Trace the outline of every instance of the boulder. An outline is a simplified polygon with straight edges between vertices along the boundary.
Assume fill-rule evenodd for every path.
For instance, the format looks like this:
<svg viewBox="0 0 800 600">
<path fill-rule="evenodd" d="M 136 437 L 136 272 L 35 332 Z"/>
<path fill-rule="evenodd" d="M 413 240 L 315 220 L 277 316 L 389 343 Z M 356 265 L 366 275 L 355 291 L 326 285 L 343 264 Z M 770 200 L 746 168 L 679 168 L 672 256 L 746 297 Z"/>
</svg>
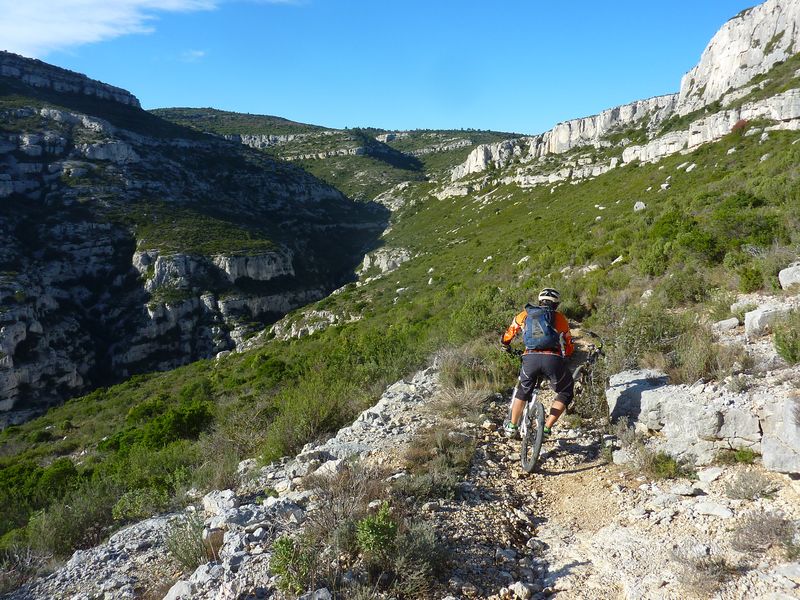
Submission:
<svg viewBox="0 0 800 600">
<path fill-rule="evenodd" d="M 782 289 L 788 289 L 795 285 L 800 284 L 800 261 L 793 263 L 786 268 L 780 271 L 778 275 L 779 281 Z"/>
<path fill-rule="evenodd" d="M 774 323 L 787 315 L 791 311 L 788 307 L 776 305 L 766 305 L 755 309 L 745 314 L 745 333 L 748 339 L 756 338 L 766 334 Z"/>
<path fill-rule="evenodd" d="M 713 516 L 725 519 L 732 517 L 733 513 L 730 509 L 720 504 L 713 502 L 701 502 L 694 506 L 694 513 L 701 515 Z"/>
<path fill-rule="evenodd" d="M 322 588 L 315 591 L 306 593 L 299 597 L 299 600 L 331 600 L 332 596 L 330 592 L 327 588 Z"/>
<path fill-rule="evenodd" d="M 723 473 L 723 469 L 719 467 L 709 467 L 698 472 L 697 474 L 699 481 L 703 482 L 710 483 L 717 480 Z"/>
<path fill-rule="evenodd" d="M 773 471 L 792 474 L 800 473 L 800 397 L 787 395 L 775 399 L 775 401 L 766 404 L 761 414 L 761 423 L 763 430 L 763 438 L 761 446 L 762 458 L 764 467 Z"/>
<path fill-rule="evenodd" d="M 331 477 L 341 472 L 346 468 L 346 462 L 342 459 L 338 459 L 334 460 L 330 460 L 322 464 L 313 474 L 324 477 Z"/>
<path fill-rule="evenodd" d="M 731 394 L 724 398 L 720 398 L 718 389 L 714 386 L 667 385 L 667 375 L 650 369 L 618 373 L 611 376 L 609 388 L 606 393 L 611 418 L 615 420 L 624 417 L 641 433 L 658 430 L 659 434 L 658 447 L 673 456 L 701 464 L 706 464 L 712 461 L 720 450 L 728 448 L 752 448 L 758 452 L 761 439 L 759 419 L 751 410 L 746 396 Z M 621 451 L 614 454 L 614 463 L 624 464 L 630 457 Z"/>
<path fill-rule="evenodd" d="M 712 325 L 712 329 L 717 332 L 730 331 L 738 327 L 739 323 L 738 318 L 734 317 L 730 317 L 732 318 L 722 320 L 717 322 Z"/>
<path fill-rule="evenodd" d="M 164 600 L 192 600 L 194 592 L 194 586 L 190 582 L 181 580 L 174 584 L 170 589 L 164 598 Z"/>
<path fill-rule="evenodd" d="M 611 419 L 616 420 L 622 417 L 627 417 L 630 422 L 643 425 L 647 429 L 659 430 L 664 425 L 659 412 L 663 398 L 661 389 L 668 384 L 668 376 L 661 372 L 653 370 L 631 370 L 612 375 L 606 395 Z"/>
<path fill-rule="evenodd" d="M 239 502 L 234 491 L 229 489 L 220 491 L 216 490 L 211 492 L 204 497 L 202 501 L 204 511 L 210 515 L 219 515 L 230 509 L 239 507 Z"/>
</svg>

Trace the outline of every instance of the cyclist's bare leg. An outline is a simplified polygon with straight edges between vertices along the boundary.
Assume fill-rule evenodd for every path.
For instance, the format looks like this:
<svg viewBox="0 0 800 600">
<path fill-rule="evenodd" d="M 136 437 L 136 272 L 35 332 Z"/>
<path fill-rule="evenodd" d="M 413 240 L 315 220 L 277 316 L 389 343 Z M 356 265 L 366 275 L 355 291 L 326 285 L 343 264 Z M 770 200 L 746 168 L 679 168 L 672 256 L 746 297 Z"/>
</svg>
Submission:
<svg viewBox="0 0 800 600">
<path fill-rule="evenodd" d="M 512 405 L 511 417 L 511 421 L 515 426 L 519 426 L 522 416 L 526 402 L 518 398 L 514 398 Z"/>
<path fill-rule="evenodd" d="M 551 406 L 550 413 L 545 422 L 546 427 L 550 428 L 554 425 L 566 408 L 566 404 L 558 400 L 554 400 Z"/>
</svg>

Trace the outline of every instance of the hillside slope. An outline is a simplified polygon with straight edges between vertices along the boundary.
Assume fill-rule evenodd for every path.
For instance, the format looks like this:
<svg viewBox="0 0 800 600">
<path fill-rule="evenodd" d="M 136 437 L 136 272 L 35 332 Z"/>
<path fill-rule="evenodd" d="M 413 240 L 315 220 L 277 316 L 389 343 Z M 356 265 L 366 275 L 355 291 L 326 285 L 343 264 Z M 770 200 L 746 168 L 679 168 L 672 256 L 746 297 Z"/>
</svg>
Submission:
<svg viewBox="0 0 800 600">
<path fill-rule="evenodd" d="M 4 53 L 0 55 L 0 228 L 4 239 L 0 255 L 0 410 L 19 410 L 13 420 L 92 387 L 144 371 L 170 368 L 235 348 L 251 331 L 316 298 L 344 282 L 385 225 L 385 209 L 356 203 L 297 168 L 271 159 L 260 153 L 171 124 L 139 109 L 137 100 L 128 93 L 39 62 Z"/>
<path fill-rule="evenodd" d="M 237 114 L 210 109 L 167 108 L 151 111 L 156 115 L 203 132 L 220 135 L 228 139 L 265 152 L 272 156 L 294 163 L 353 198 L 364 201 L 374 199 L 394 186 L 410 181 L 424 181 L 451 169 L 460 162 L 479 144 L 518 137 L 514 134 L 487 131 L 439 130 L 389 131 L 374 128 L 336 129 L 298 123 L 272 116 Z"/>
<path fill-rule="evenodd" d="M 698 541 L 684 563 L 712 578 L 729 578 L 730 597 L 746 597 L 748 586 L 737 588 L 739 576 L 759 594 L 765 586 L 749 577 L 762 573 L 795 594 L 793 569 L 772 575 L 797 544 L 794 481 L 800 468 L 800 433 L 795 417 L 800 339 L 797 287 L 790 282 L 800 255 L 800 148 L 794 117 L 757 110 L 750 120 L 740 118 L 746 104 L 780 105 L 798 91 L 795 55 L 752 80 L 753 89 L 726 108 L 712 103 L 703 109 L 707 123 L 737 121 L 695 146 L 680 145 L 684 135 L 707 130 L 666 110 L 677 99 L 655 99 L 608 111 L 612 130 L 593 129 L 597 147 L 581 145 L 528 160 L 529 141 L 496 144 L 502 158 L 454 182 L 449 166 L 420 180 L 405 174 L 379 198 L 395 210 L 378 249 L 369 252 L 358 279 L 312 305 L 292 312 L 232 354 L 131 380 L 68 403 L 35 420 L 0 433 L 0 499 L 3 549 L 27 543 L 38 552 L 68 557 L 74 548 L 90 548 L 120 525 L 186 504 L 186 488 L 240 491 L 208 504 L 207 535 L 230 544 L 221 560 L 196 572 L 190 583 L 203 590 L 245 562 L 239 591 L 265 595 L 277 585 L 277 572 L 266 567 L 275 530 L 261 526 L 281 514 L 297 534 L 310 492 L 292 490 L 318 461 L 341 467 L 327 455 L 304 455 L 381 398 L 387 384 L 417 371 L 438 356 L 453 399 L 446 411 L 456 422 L 430 434 L 407 460 L 410 479 L 390 501 L 402 549 L 435 556 L 431 545 L 410 546 L 406 533 L 429 499 L 408 505 L 403 500 L 443 492 L 441 523 L 453 516 L 492 542 L 471 548 L 465 538 L 450 540 L 488 567 L 473 580 L 431 564 L 411 597 L 452 586 L 462 597 L 479 597 L 533 571 L 539 586 L 571 580 L 572 589 L 548 589 L 570 599 L 606 579 L 604 557 L 620 534 L 631 569 L 619 569 L 620 596 L 637 598 L 666 584 L 672 598 L 685 593 L 676 575 L 639 584 L 649 556 L 633 550 L 642 538 L 670 544 L 671 518 Z M 467 438 L 454 434 L 468 418 L 457 411 L 479 389 L 503 393 L 513 382 L 517 365 L 496 350 L 497 335 L 532 294 L 545 285 L 561 289 L 566 316 L 606 336 L 609 356 L 597 366 L 597 382 L 574 410 L 593 431 L 566 420 L 557 436 L 564 450 L 586 445 L 587 457 L 554 458 L 566 469 L 587 468 L 583 476 L 561 472 L 555 484 L 541 476 L 517 485 L 529 493 L 543 483 L 593 505 L 625 499 L 618 523 L 599 511 L 608 536 L 594 540 L 582 514 L 524 504 L 504 472 L 510 462 L 499 458 L 501 442 L 490 435 L 473 459 Z M 776 494 L 779 502 L 726 497 L 721 484 L 708 486 L 708 498 L 687 497 L 650 479 L 620 478 L 621 495 L 600 480 L 655 464 L 694 490 L 689 470 L 719 460 L 741 460 L 755 466 L 734 468 L 720 480 L 731 484 L 741 471 L 758 471 L 753 496 Z M 784 503 L 791 509 L 771 522 L 781 534 L 752 549 L 753 570 L 726 546 L 704 540 Z M 380 521 L 368 498 L 345 528 L 321 527 L 343 544 L 326 582 L 335 587 L 362 565 L 352 528 L 369 514 Z M 492 500 L 537 522 L 553 551 L 508 535 L 496 519 L 469 518 Z M 384 402 L 337 439 L 358 446 L 359 430 L 375 439 L 407 434 L 405 419 L 383 418 Z M 606 451 L 602 468 L 595 460 L 605 444 L 595 441 L 610 416 L 637 420 L 637 432 L 619 431 L 615 439 L 633 441 L 637 452 Z M 651 390 L 609 414 L 605 381 Z M 668 129 L 676 133 L 678 151 L 623 162 L 623 152 L 670 140 Z M 236 467 L 251 456 L 270 466 L 250 489 Z M 620 123 L 620 115 L 664 111 L 650 132 L 646 120 Z M 428 141 L 375 136 L 409 154 Z M 79 564 L 85 553 L 50 582 L 75 574 L 94 580 Z M 160 536 L 146 520 L 134 546 Z M 563 573 L 577 555 L 594 557 L 598 565 L 571 565 L 575 573 Z M 341 171 L 356 190 L 361 171 Z M 480 500 L 466 493 L 465 483 L 482 486 Z M 127 543 L 117 536 L 110 541 L 115 557 Z M 447 418 L 419 416 L 412 428 Z M 390 580 L 368 582 L 366 597 Z M 415 396 L 401 384 L 392 398 Z M 387 467 L 407 457 L 382 455 Z M 673 568 L 667 556 L 653 550 L 660 564 Z M 498 586 L 479 591 L 478 578 Z"/>
</svg>

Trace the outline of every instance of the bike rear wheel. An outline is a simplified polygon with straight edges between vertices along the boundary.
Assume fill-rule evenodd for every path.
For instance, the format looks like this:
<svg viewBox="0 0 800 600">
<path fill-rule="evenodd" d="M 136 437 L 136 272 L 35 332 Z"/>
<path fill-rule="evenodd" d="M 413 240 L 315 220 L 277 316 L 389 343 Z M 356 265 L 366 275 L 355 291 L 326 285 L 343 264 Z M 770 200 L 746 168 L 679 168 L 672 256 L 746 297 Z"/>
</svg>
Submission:
<svg viewBox="0 0 800 600">
<path fill-rule="evenodd" d="M 523 469 L 529 473 L 533 471 L 538 460 L 541 448 L 543 438 L 544 420 L 544 408 L 541 402 L 532 399 L 533 405 L 526 416 L 528 423 L 521 441 L 521 460 Z"/>
</svg>

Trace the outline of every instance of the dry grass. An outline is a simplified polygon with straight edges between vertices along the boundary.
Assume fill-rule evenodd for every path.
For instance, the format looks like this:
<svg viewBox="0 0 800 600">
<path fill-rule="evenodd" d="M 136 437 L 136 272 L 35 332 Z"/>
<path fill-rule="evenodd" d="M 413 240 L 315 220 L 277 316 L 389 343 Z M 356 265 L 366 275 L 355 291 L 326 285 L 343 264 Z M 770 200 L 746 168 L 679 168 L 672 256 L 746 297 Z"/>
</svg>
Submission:
<svg viewBox="0 0 800 600">
<path fill-rule="evenodd" d="M 360 465 L 347 466 L 340 472 L 330 475 L 311 475 L 304 480 L 304 488 L 314 490 L 319 509 L 309 512 L 306 528 L 312 538 L 318 539 L 346 534 L 349 526 L 354 524 L 368 512 L 369 503 L 374 500 L 382 500 L 388 498 L 388 490 L 385 481 L 386 473 L 374 467 Z"/>
<path fill-rule="evenodd" d="M 475 451 L 475 442 L 472 437 L 452 430 L 445 424 L 419 432 L 414 438 L 408 448 L 404 457 L 406 466 L 412 475 L 396 480 L 393 491 L 396 496 L 415 499 L 447 497 L 452 498 L 455 494 L 456 486 L 469 467 Z"/>
<path fill-rule="evenodd" d="M 170 525 L 166 535 L 166 544 L 169 554 L 182 568 L 185 574 L 191 574 L 197 567 L 210 561 L 218 559 L 203 539 L 204 528 L 202 519 L 195 515 L 191 515 L 184 519 L 178 519 Z"/>
<path fill-rule="evenodd" d="M 726 495 L 730 498 L 734 499 L 753 500 L 762 497 L 768 496 L 777 490 L 778 486 L 772 478 L 758 471 L 744 471 L 736 475 L 733 480 L 726 484 Z"/>
<path fill-rule="evenodd" d="M 683 334 L 678 341 L 674 352 L 670 357 L 670 362 L 667 371 L 673 382 L 690 384 L 702 379 L 722 380 L 736 370 L 740 371 L 752 368 L 753 362 L 742 345 L 724 345 L 715 343 L 713 333 L 705 327 L 698 327 Z"/>
<path fill-rule="evenodd" d="M 486 339 L 479 339 L 457 348 L 447 348 L 439 350 L 436 354 L 435 361 L 438 366 L 440 374 L 440 382 L 446 386 L 476 390 L 492 390 L 502 387 L 512 380 L 519 363 L 512 358 L 498 351 L 496 341 L 491 342 Z"/>
<path fill-rule="evenodd" d="M 747 515 L 734 530 L 731 543 L 733 548 L 741 552 L 750 554 L 755 553 L 764 553 L 772 547 L 783 547 L 788 551 L 792 544 L 796 528 L 793 522 L 786 518 L 783 514 L 775 512 L 755 512 Z"/>
<path fill-rule="evenodd" d="M 680 583 L 687 592 L 695 597 L 704 599 L 712 597 L 724 583 L 738 576 L 741 572 L 740 568 L 728 562 L 724 557 L 716 556 L 706 556 L 694 558 L 681 557 L 676 555 L 675 557 L 680 566 L 678 577 Z"/>
<path fill-rule="evenodd" d="M 28 546 L 19 545 L 11 547 L 5 551 L 0 563 L 0 594 L 11 592 L 37 576 L 50 571 L 54 568 L 53 555 L 39 552 Z"/>
<path fill-rule="evenodd" d="M 719 589 L 726 582 L 740 575 L 743 571 L 742 566 L 732 563 L 726 556 L 706 554 L 705 548 L 687 546 L 683 546 L 672 551 L 671 556 L 677 566 L 676 572 L 678 581 L 689 597 L 706 599 L 712 597 Z"/>
<path fill-rule="evenodd" d="M 485 388 L 458 388 L 448 385 L 444 385 L 440 389 L 430 407 L 430 411 L 439 417 L 451 420 L 476 422 L 481 414 L 485 403 L 491 393 Z"/>
</svg>

